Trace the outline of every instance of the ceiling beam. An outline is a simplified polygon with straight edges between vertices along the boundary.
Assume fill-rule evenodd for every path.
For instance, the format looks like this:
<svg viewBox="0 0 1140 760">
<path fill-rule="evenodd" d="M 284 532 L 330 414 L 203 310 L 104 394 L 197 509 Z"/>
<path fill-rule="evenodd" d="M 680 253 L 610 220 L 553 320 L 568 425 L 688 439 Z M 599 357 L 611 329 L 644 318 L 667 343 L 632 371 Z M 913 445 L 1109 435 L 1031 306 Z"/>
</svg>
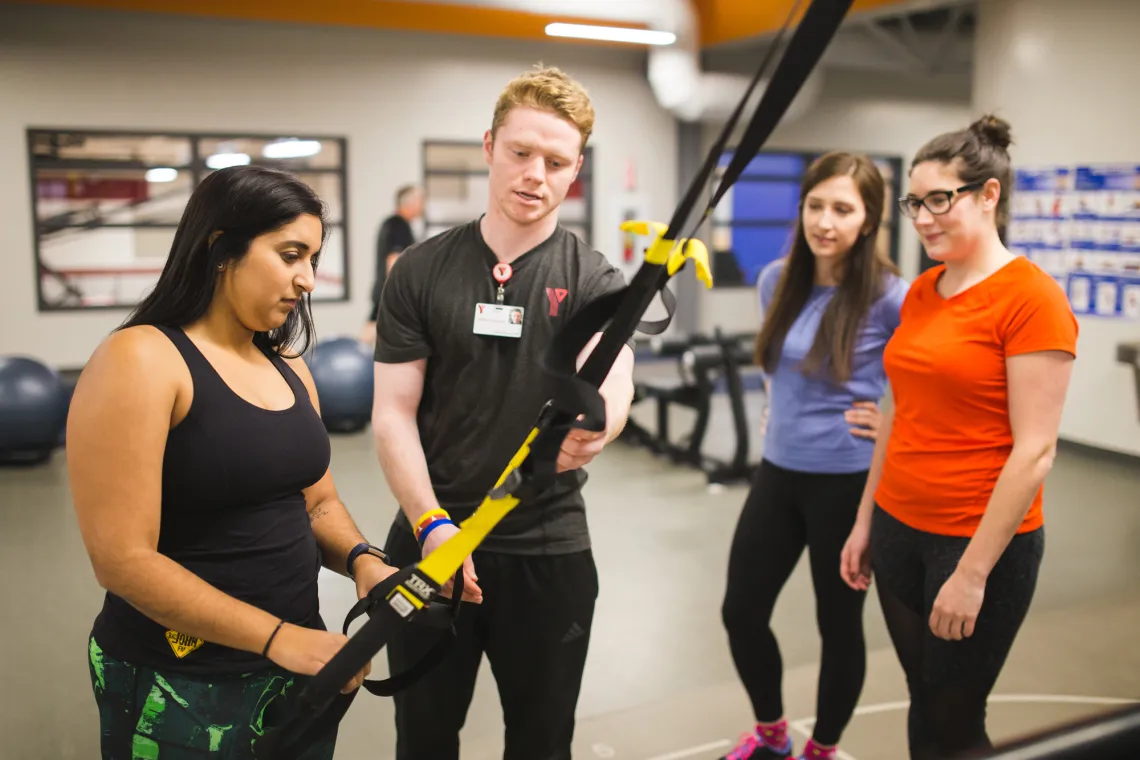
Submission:
<svg viewBox="0 0 1140 760">
<path fill-rule="evenodd" d="M 701 27 L 701 46 L 705 48 L 748 40 L 777 32 L 782 27 L 796 0 L 693 0 L 697 9 Z M 896 6 L 900 9 L 915 4 L 914 0 L 854 0 L 849 17 L 865 14 L 882 12 Z M 805 0 L 794 22 L 798 22 L 809 3 Z M 936 3 L 923 3 L 931 6 Z"/>
<path fill-rule="evenodd" d="M 17 4 L 44 6 L 64 6 L 100 10 L 126 11 L 245 20 L 379 28 L 417 32 L 468 35 L 560 42 L 564 44 L 625 45 L 621 43 L 550 37 L 544 32 L 548 23 L 558 22 L 601 25 L 645 29 L 647 25 L 640 21 L 597 20 L 588 18 L 536 13 L 485 6 L 472 6 L 447 3 L 393 0 L 248 0 L 104 0 L 17 0 Z"/>
</svg>

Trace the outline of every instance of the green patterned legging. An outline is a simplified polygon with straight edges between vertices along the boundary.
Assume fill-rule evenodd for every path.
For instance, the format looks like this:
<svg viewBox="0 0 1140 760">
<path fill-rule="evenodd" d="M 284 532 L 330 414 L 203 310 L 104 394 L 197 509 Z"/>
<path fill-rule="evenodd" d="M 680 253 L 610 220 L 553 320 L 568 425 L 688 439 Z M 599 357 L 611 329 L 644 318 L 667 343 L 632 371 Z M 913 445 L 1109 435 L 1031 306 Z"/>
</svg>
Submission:
<svg viewBox="0 0 1140 760">
<path fill-rule="evenodd" d="M 89 640 L 91 677 L 100 719 L 100 739 L 103 760 L 252 760 L 251 741 L 284 720 L 291 702 L 300 689 L 294 683 L 294 676 L 278 667 L 247 675 L 208 680 L 165 673 L 119 661 L 104 654 L 94 639 Z M 332 760 L 336 735 L 316 744 L 305 755 L 303 760 Z"/>
</svg>

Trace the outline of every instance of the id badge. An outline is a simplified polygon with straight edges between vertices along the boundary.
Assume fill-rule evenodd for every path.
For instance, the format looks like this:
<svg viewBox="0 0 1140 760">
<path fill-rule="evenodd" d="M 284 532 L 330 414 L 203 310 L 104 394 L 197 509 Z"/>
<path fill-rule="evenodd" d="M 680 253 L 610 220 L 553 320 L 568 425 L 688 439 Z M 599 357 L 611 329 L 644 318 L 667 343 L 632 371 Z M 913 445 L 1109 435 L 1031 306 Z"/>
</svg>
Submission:
<svg viewBox="0 0 1140 760">
<path fill-rule="evenodd" d="M 474 334 L 520 339 L 522 332 L 524 311 L 522 307 L 501 304 L 477 303 L 475 311 L 473 329 Z"/>
</svg>

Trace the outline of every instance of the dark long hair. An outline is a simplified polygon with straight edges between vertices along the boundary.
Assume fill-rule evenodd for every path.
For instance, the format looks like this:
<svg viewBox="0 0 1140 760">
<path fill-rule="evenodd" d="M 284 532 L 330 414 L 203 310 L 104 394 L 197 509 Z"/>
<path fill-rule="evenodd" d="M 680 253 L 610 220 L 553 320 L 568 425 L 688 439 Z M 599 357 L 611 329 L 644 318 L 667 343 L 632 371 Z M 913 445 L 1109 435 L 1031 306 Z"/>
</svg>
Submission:
<svg viewBox="0 0 1140 760">
<path fill-rule="evenodd" d="M 322 221 L 322 239 L 328 237 L 326 206 L 310 187 L 289 173 L 263 167 L 248 165 L 219 170 L 206 177 L 193 192 L 182 215 L 164 268 L 153 290 L 141 301 L 119 329 L 145 324 L 181 327 L 202 318 L 214 297 L 219 275 L 219 264 L 240 260 L 246 254 L 252 239 L 282 227 L 304 214 L 316 216 Z M 301 344 L 297 357 L 305 352 L 313 339 L 314 329 L 309 300 L 307 294 L 282 326 L 271 331 L 255 333 L 254 342 L 258 347 L 281 355 L 297 342 Z M 211 236 L 216 230 L 222 232 L 211 244 Z"/>
<path fill-rule="evenodd" d="M 771 375 L 778 365 L 787 333 L 807 302 L 814 284 L 815 260 L 806 240 L 802 218 L 804 201 L 809 192 L 820 183 L 835 176 L 849 175 L 853 178 L 865 206 L 866 216 L 862 231 L 843 261 L 838 287 L 824 312 L 813 344 L 801 369 L 807 374 L 815 373 L 826 362 L 832 378 L 838 382 L 846 381 L 851 376 L 854 348 L 859 331 L 872 305 L 883 293 L 887 271 L 898 275 L 898 270 L 878 245 L 878 232 L 882 219 L 885 201 L 885 183 L 875 164 L 866 156 L 841 152 L 831 152 L 818 157 L 805 172 L 801 185 L 799 208 L 792 247 L 755 343 L 755 362 Z"/>
<path fill-rule="evenodd" d="M 1010 123 L 993 115 L 985 115 L 965 129 L 942 134 L 932 139 L 917 152 L 911 163 L 911 170 L 921 162 L 936 161 L 956 167 L 963 184 L 988 181 L 991 177 L 1000 183 L 1000 194 L 995 216 L 995 221 L 1001 241 L 1005 241 L 1009 217 L 1009 206 L 1012 188 L 1012 176 L 1011 159 L 1008 149 L 1012 142 Z"/>
</svg>

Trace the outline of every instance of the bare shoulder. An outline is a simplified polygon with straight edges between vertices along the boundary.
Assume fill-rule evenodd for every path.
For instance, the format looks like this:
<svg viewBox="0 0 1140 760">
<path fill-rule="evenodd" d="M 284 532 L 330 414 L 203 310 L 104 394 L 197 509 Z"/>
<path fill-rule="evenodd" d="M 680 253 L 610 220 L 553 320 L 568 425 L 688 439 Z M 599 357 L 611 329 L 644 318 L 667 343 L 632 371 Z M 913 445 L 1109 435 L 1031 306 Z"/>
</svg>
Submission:
<svg viewBox="0 0 1140 760">
<path fill-rule="evenodd" d="M 179 386 L 184 378 L 189 379 L 189 373 L 176 346 L 159 330 L 150 326 L 142 325 L 128 328 L 114 332 L 102 341 L 87 362 L 80 379 L 80 383 L 111 382 L 118 384 L 131 384 L 145 381 L 154 384 Z"/>
<path fill-rule="evenodd" d="M 164 431 L 181 418 L 189 404 L 192 393 L 192 383 L 189 372 L 176 346 L 155 327 L 137 326 L 114 332 L 102 341 L 90 357 L 76 385 L 69 415 L 69 447 L 73 431 L 80 434 L 88 430 L 99 437 L 111 432 L 125 435 L 154 426 Z"/>
</svg>

